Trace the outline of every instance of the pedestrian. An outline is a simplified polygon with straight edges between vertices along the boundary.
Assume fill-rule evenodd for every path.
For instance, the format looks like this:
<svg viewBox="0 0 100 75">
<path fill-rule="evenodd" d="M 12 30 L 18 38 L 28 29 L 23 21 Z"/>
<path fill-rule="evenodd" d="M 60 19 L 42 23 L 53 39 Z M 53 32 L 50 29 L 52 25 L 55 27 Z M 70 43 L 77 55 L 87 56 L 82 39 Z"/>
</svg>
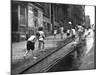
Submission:
<svg viewBox="0 0 100 75">
<path fill-rule="evenodd" d="M 29 35 L 27 31 L 26 34 L 26 40 L 28 40 Z"/>
<path fill-rule="evenodd" d="M 85 30 L 85 32 L 83 36 L 86 40 L 85 39 L 86 43 L 86 49 L 85 54 L 89 53 L 89 51 L 93 48 L 94 42 L 94 32 L 91 26 L 86 29 L 88 30 Z"/>
<path fill-rule="evenodd" d="M 33 51 L 35 48 L 35 43 L 37 40 L 39 36 L 39 34 L 37 32 L 36 35 L 32 35 L 28 38 L 26 46 L 27 47 L 26 52 L 24 55 L 24 59 L 25 58 L 31 49 L 33 57 L 35 59 L 36 59 L 38 58 L 34 56 Z"/>
<path fill-rule="evenodd" d="M 66 31 L 66 35 L 68 39 L 70 36 L 70 31 L 69 29 Z"/>
<path fill-rule="evenodd" d="M 56 38 L 57 32 L 57 30 L 54 30 L 54 38 Z"/>
<path fill-rule="evenodd" d="M 72 39 L 75 41 L 76 32 L 74 28 L 71 29 L 72 33 Z"/>
<path fill-rule="evenodd" d="M 61 27 L 60 28 L 61 39 L 63 39 L 64 29 L 65 28 Z"/>
<path fill-rule="evenodd" d="M 44 49 L 45 41 L 44 43 L 45 35 L 45 34 L 43 30 L 43 27 L 39 27 L 38 30 L 38 32 L 40 35 L 38 40 L 39 42 L 38 48 L 40 49 Z"/>
<path fill-rule="evenodd" d="M 78 33 L 79 41 L 81 41 L 83 33 L 83 27 L 82 26 L 78 26 Z"/>
</svg>

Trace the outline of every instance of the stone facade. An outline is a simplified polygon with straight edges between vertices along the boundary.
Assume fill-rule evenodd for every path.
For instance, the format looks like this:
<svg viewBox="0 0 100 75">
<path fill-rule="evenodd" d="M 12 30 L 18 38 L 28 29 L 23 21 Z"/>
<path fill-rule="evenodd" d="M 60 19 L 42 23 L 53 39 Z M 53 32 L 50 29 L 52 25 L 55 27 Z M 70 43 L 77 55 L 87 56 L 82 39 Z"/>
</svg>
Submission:
<svg viewBox="0 0 100 75">
<path fill-rule="evenodd" d="M 43 13 L 42 9 L 36 6 L 31 3 L 29 3 L 28 6 L 28 27 L 29 29 L 33 29 L 34 34 L 37 30 L 39 28 L 37 27 L 43 26 Z"/>
<path fill-rule="evenodd" d="M 11 10 L 12 16 L 12 41 L 19 41 L 26 40 L 27 35 L 30 36 L 31 34 L 35 34 L 35 33 L 37 30 L 39 26 L 43 26 L 43 11 L 40 7 L 35 4 L 26 2 L 14 1 L 12 1 L 12 12 Z"/>
<path fill-rule="evenodd" d="M 12 39 L 17 39 L 17 41 L 19 41 L 23 39 L 25 40 L 25 39 L 27 35 L 30 36 L 31 34 L 35 34 L 36 30 L 37 32 L 38 27 L 43 26 L 45 31 L 47 34 L 55 32 L 54 31 L 54 29 L 57 29 L 59 33 L 59 28 L 62 27 L 64 27 L 64 31 L 66 31 L 68 28 L 73 27 L 78 24 L 83 24 L 84 20 L 84 5 L 74 5 L 62 4 L 48 3 L 32 2 L 26 2 L 22 1 L 24 2 L 18 1 L 12 1 L 12 12 L 11 10 L 12 16 Z M 69 26 L 69 22 L 73 23 L 71 24 L 73 25 Z"/>
</svg>

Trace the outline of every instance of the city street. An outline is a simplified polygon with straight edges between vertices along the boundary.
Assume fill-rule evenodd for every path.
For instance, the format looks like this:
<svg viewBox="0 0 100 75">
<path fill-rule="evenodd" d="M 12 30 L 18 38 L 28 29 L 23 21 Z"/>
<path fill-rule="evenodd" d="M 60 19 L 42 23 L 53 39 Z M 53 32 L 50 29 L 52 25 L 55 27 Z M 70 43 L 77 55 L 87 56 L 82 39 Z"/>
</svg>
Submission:
<svg viewBox="0 0 100 75">
<path fill-rule="evenodd" d="M 82 70 L 96 69 L 95 56 L 95 30 L 95 21 L 93 17 L 95 8 L 94 6 L 90 6 L 90 8 L 84 5 L 64 4 L 49 3 L 39 2 L 15 1 L 11 1 L 11 66 L 12 74 L 24 74 L 35 73 L 52 72 L 63 71 Z M 43 48 L 39 49 L 42 44 Z M 91 15 L 89 11 L 93 12 Z M 31 51 L 28 52 L 28 49 L 29 50 Z M 25 55 L 26 53 L 27 55 L 27 56 Z M 35 45 L 35 50 L 34 48 Z M 33 49 L 33 53 L 32 51 Z"/>
<path fill-rule="evenodd" d="M 66 56 L 67 53 L 70 51 L 70 48 L 73 48 L 71 47 L 73 44 L 76 44 L 76 42 L 75 42 L 74 41 L 70 43 L 64 47 L 63 48 L 46 59 L 44 61 L 40 62 L 40 64 L 38 64 L 38 66 L 34 67 L 33 69 L 31 69 L 29 71 L 26 71 L 25 73 L 45 72 L 48 71 L 48 72 L 56 72 L 56 71 L 69 71 L 69 70 L 78 70 L 78 69 L 81 70 L 82 69 L 82 70 L 86 70 L 86 69 L 94 69 L 95 66 L 95 63 L 94 60 L 96 59 L 94 58 L 95 54 L 94 54 L 94 48 L 96 48 L 94 47 L 94 44 L 91 50 L 89 50 L 89 52 L 87 54 L 84 54 L 84 56 L 81 57 L 79 57 L 79 59 L 76 59 L 76 58 L 72 57 L 73 54 L 70 54 L 70 55 Z M 46 38 L 45 43 L 46 43 L 45 49 L 40 51 L 38 50 L 37 46 L 36 47 L 35 51 L 34 51 L 34 54 L 39 58 L 35 61 L 34 59 L 32 59 L 32 55 L 31 52 L 28 54 L 27 59 L 25 59 L 23 58 L 23 55 L 25 53 L 25 50 L 24 49 L 25 49 L 25 46 L 24 46 L 25 45 L 25 42 L 21 42 L 21 45 L 22 45 L 22 43 L 23 43 L 23 49 L 22 46 L 20 46 L 20 43 L 19 44 L 18 43 L 14 43 L 13 46 L 14 47 L 14 45 L 18 45 L 17 49 L 16 49 L 17 51 L 16 52 L 18 52 L 18 53 L 15 53 L 16 56 L 19 56 L 19 58 L 14 56 L 13 56 L 13 63 L 12 63 L 13 67 L 12 68 L 15 69 L 17 72 L 18 70 L 16 70 L 17 67 L 22 70 L 21 67 L 18 67 L 18 66 L 24 66 L 25 67 L 24 65 L 26 64 L 28 66 L 31 63 L 32 64 L 31 62 L 34 61 L 35 62 L 38 61 L 38 59 L 40 59 L 46 55 L 47 54 L 52 50 L 53 51 L 56 47 L 60 45 L 57 45 L 58 43 L 61 43 L 62 40 L 64 40 L 66 38 L 66 35 L 64 34 L 64 39 L 61 40 L 60 35 L 58 34 L 56 39 L 54 39 L 54 36 L 49 36 Z M 83 50 L 84 52 L 86 52 L 86 48 L 87 46 L 83 46 L 83 45 L 81 46 L 82 47 L 76 50 L 79 50 L 79 49 Z M 54 64 L 54 67 L 51 67 L 50 70 L 49 69 L 47 70 L 46 69 L 47 67 L 50 66 L 50 63 L 52 65 Z M 57 62 L 60 59 L 61 60 L 62 59 L 62 61 L 59 62 L 59 63 L 54 63 Z M 43 52 L 45 52 L 46 49 L 46 54 L 44 53 Z M 20 51 L 20 52 L 18 52 L 18 51 Z M 21 54 L 20 52 L 22 52 Z M 17 55 L 19 53 L 19 55 Z M 24 64 L 22 64 L 23 62 Z M 42 66 L 44 64 L 44 66 Z M 39 65 L 41 65 L 41 66 L 39 66 Z M 42 71 L 41 69 L 43 69 Z M 38 43 L 36 44 L 37 45 Z M 15 50 L 15 47 L 14 50 Z M 63 65 L 60 65 L 63 64 Z M 18 48 L 20 48 L 18 49 Z M 21 49 L 19 50 L 19 49 Z M 42 52 L 42 51 L 44 51 Z M 42 65 L 41 64 L 42 63 Z M 76 39 L 77 40 L 77 39 Z M 22 50 L 21 50 L 22 49 Z M 45 55 L 44 54 L 45 54 Z M 20 55 L 20 56 L 19 55 Z M 20 62 L 19 62 L 20 61 Z M 17 62 L 18 62 L 18 63 Z M 17 64 L 16 64 L 17 63 Z M 18 65 L 19 64 L 19 65 Z M 65 64 L 65 65 L 64 65 Z M 17 66 L 17 67 L 16 67 Z M 39 68 L 40 67 L 40 68 Z M 38 68 L 38 69 L 37 69 Z M 33 70 L 34 69 L 34 70 Z M 15 71 L 14 72 L 15 72 Z"/>
<path fill-rule="evenodd" d="M 78 58 L 77 59 L 73 58 L 72 54 L 70 54 L 62 59 L 62 60 L 55 65 L 51 68 L 47 71 L 49 72 L 53 72 L 66 71 L 73 71 L 77 70 L 75 71 L 82 70 L 89 70 L 97 68 L 96 67 L 96 66 L 95 62 L 96 64 L 95 59 L 96 61 L 95 54 L 95 46 L 93 45 L 91 49 L 92 50 L 88 50 L 90 51 L 86 54 L 83 54 L 85 55 Z M 86 52 L 86 46 L 81 46 L 83 47 L 79 48 L 79 50 L 84 50 L 82 51 Z M 78 49 L 77 48 L 77 50 L 78 50 Z"/>
<path fill-rule="evenodd" d="M 21 41 L 23 42 L 13 43 L 12 44 L 12 63 L 16 63 L 17 62 L 21 59 L 24 59 L 24 57 L 23 57 L 25 53 L 26 47 L 26 41 Z M 37 41 L 35 47 L 36 45 L 36 47 L 34 51 L 35 56 L 36 54 L 36 53 L 40 51 L 44 51 L 49 49 L 52 48 L 57 47 L 57 44 L 58 42 L 64 40 L 60 38 L 60 34 L 59 33 L 56 37 L 58 38 L 54 39 L 54 36 L 50 36 L 46 37 L 45 44 L 45 49 L 43 50 L 38 50 L 38 43 Z M 25 57 L 30 58 L 28 57 L 32 56 L 31 50 L 30 53 Z M 66 36 L 64 33 L 64 38 L 66 38 Z"/>
</svg>

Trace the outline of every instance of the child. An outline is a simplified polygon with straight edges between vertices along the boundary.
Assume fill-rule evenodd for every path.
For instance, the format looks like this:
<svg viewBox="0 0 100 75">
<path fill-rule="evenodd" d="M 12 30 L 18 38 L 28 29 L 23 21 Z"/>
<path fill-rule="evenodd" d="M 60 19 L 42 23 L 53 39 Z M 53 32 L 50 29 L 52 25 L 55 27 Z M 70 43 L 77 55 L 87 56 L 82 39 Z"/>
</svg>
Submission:
<svg viewBox="0 0 100 75">
<path fill-rule="evenodd" d="M 31 35 L 30 38 L 28 38 L 26 46 L 27 47 L 26 54 L 25 52 L 24 57 L 28 54 L 30 50 L 32 50 L 32 54 L 33 56 L 33 51 L 35 48 L 35 43 L 37 39 L 39 36 L 39 34 L 37 32 L 36 35 Z M 32 58 L 37 59 L 37 57 L 34 57 Z"/>
<path fill-rule="evenodd" d="M 72 39 L 75 41 L 76 32 L 74 28 L 70 29 L 72 30 Z"/>
<path fill-rule="evenodd" d="M 39 27 L 38 32 L 40 35 L 38 41 L 39 39 L 39 44 L 38 48 L 41 49 L 41 45 L 44 50 L 44 43 L 45 45 L 44 41 L 45 35 L 43 29 L 43 27 Z"/>
<path fill-rule="evenodd" d="M 61 39 L 63 39 L 64 29 L 65 28 L 61 27 L 60 28 Z"/>
<path fill-rule="evenodd" d="M 79 41 L 81 41 L 83 33 L 83 27 L 82 26 L 78 26 L 78 33 Z"/>
<path fill-rule="evenodd" d="M 54 38 L 56 38 L 57 30 L 54 30 Z"/>
<path fill-rule="evenodd" d="M 70 32 L 69 28 L 66 32 L 67 38 L 71 37 L 70 36 Z"/>
</svg>

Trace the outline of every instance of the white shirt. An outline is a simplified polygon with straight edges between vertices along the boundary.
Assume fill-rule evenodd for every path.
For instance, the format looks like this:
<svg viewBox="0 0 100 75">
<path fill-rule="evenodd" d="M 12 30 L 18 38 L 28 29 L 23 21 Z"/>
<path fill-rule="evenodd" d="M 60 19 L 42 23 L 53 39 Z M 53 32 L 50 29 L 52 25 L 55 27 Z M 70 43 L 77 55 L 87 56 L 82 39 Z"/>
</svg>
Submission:
<svg viewBox="0 0 100 75">
<path fill-rule="evenodd" d="M 67 30 L 67 33 L 70 33 L 70 30 Z"/>
<path fill-rule="evenodd" d="M 74 36 L 76 34 L 75 29 L 72 29 L 72 32 Z"/>
<path fill-rule="evenodd" d="M 44 40 L 43 36 L 44 38 L 45 36 L 43 31 L 39 31 L 40 37 L 39 35 L 39 40 Z"/>
<path fill-rule="evenodd" d="M 29 39 L 27 40 L 30 41 L 34 41 L 35 43 L 36 39 L 36 36 L 35 35 L 31 35 Z"/>
<path fill-rule="evenodd" d="M 79 32 L 83 32 L 83 27 L 82 26 L 78 26 L 79 29 L 78 30 Z"/>
<path fill-rule="evenodd" d="M 61 33 L 63 33 L 64 28 L 62 26 L 60 29 Z"/>
<path fill-rule="evenodd" d="M 57 30 L 54 30 L 54 34 L 58 33 L 57 32 Z"/>
</svg>

